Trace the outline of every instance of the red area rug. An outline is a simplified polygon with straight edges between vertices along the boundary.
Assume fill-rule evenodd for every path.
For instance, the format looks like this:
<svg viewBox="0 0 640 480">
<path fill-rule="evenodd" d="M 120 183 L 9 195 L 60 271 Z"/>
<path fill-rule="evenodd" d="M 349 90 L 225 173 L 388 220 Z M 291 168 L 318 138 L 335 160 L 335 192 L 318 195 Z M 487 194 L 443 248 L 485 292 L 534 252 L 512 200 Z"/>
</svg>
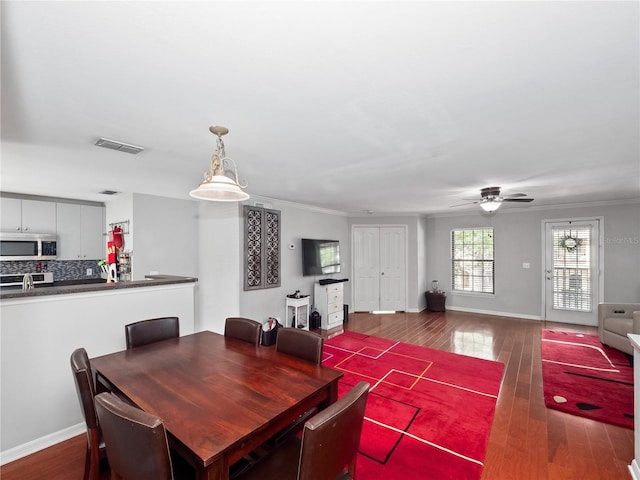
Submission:
<svg viewBox="0 0 640 480">
<path fill-rule="evenodd" d="M 367 381 L 371 386 L 366 409 L 357 467 L 358 480 L 404 480 L 419 479 L 442 480 L 476 480 L 480 478 L 504 367 L 502 363 L 454 354 L 371 336 L 347 332 L 324 342 L 323 365 L 345 372 L 338 391 L 340 397 L 359 381 Z"/>
<path fill-rule="evenodd" d="M 630 362 L 630 357 L 619 351 L 602 345 L 597 336 L 566 331 L 544 329 L 542 333 L 541 349 L 544 396 L 546 407 L 557 410 L 628 428 L 633 429 L 633 369 Z"/>
</svg>

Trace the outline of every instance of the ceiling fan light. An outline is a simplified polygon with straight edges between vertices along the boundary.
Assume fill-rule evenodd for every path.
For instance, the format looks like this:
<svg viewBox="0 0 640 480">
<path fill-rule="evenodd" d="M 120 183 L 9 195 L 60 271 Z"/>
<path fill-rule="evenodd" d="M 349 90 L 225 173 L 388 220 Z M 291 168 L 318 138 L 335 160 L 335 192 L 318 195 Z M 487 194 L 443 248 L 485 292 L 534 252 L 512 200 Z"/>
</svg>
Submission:
<svg viewBox="0 0 640 480">
<path fill-rule="evenodd" d="M 481 208 L 486 212 L 490 213 L 496 211 L 500 206 L 502 202 L 494 199 L 495 200 L 490 200 L 484 201 L 480 203 Z"/>
</svg>

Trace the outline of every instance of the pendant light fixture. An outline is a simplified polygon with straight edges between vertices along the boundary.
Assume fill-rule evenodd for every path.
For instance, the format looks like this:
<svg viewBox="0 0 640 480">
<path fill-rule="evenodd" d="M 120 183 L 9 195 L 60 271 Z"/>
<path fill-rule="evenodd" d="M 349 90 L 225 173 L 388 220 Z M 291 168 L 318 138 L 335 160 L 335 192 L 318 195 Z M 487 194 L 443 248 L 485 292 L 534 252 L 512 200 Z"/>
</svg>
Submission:
<svg viewBox="0 0 640 480">
<path fill-rule="evenodd" d="M 219 126 L 210 126 L 209 131 L 217 136 L 217 148 L 211 159 L 209 170 L 204 173 L 204 181 L 195 189 L 189 192 L 190 196 L 202 200 L 227 202 L 242 201 L 249 199 L 249 195 L 242 190 L 248 185 L 241 185 L 238 180 L 238 175 L 236 163 L 230 158 L 226 157 L 222 136 L 226 135 L 229 131 L 227 128 Z M 225 171 L 225 164 L 233 167 L 233 172 Z M 230 172 L 233 176 L 229 176 Z"/>
</svg>

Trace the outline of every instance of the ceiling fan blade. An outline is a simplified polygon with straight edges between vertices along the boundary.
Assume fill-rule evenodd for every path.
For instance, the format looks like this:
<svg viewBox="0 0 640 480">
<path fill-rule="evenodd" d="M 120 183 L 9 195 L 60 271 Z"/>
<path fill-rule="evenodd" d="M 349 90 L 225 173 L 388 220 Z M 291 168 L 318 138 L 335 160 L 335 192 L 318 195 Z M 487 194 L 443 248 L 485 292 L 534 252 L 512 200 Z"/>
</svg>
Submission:
<svg viewBox="0 0 640 480">
<path fill-rule="evenodd" d="M 506 202 L 531 202 L 535 199 L 531 198 L 505 198 L 501 201 Z"/>
<path fill-rule="evenodd" d="M 527 195 L 523 193 L 515 193 L 513 194 L 503 195 L 504 198 L 511 197 L 526 197 Z"/>
<path fill-rule="evenodd" d="M 478 201 L 472 201 L 474 202 L 460 204 L 451 206 L 448 208 L 452 208 L 462 206 L 476 204 L 481 203 Z"/>
</svg>

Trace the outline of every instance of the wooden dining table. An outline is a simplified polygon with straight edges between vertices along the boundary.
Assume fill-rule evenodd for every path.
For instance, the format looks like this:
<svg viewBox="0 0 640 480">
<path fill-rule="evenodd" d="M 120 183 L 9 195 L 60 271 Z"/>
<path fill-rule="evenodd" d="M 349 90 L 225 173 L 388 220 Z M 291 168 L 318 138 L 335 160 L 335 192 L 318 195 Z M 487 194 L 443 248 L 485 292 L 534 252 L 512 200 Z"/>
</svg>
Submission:
<svg viewBox="0 0 640 480">
<path fill-rule="evenodd" d="M 91 364 L 100 385 L 138 407 L 161 418 L 165 424 L 171 446 L 195 468 L 199 480 L 228 479 L 230 466 L 255 449 L 313 407 L 324 408 L 337 399 L 338 380 L 344 375 L 335 370 L 317 365 L 276 351 L 275 347 L 258 346 L 208 331 L 197 333 L 91 359 Z"/>
</svg>

